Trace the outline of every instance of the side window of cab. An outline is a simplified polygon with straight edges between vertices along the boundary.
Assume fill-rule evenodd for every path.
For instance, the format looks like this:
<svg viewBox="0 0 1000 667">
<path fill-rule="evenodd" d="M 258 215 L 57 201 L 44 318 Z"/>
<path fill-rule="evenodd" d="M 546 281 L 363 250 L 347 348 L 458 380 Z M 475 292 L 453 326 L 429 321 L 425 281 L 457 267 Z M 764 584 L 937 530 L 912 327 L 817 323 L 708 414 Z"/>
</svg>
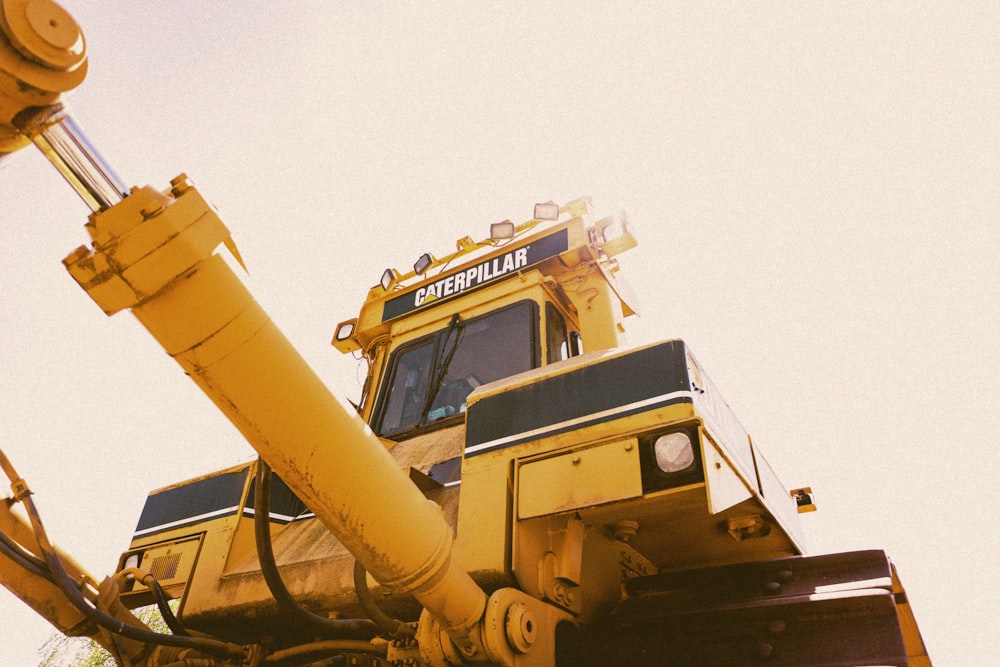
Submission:
<svg viewBox="0 0 1000 667">
<path fill-rule="evenodd" d="M 547 302 L 545 310 L 546 316 L 546 345 L 547 363 L 552 363 L 582 354 L 582 338 L 579 332 L 567 328 L 565 319 L 557 307 L 552 302 Z"/>
</svg>

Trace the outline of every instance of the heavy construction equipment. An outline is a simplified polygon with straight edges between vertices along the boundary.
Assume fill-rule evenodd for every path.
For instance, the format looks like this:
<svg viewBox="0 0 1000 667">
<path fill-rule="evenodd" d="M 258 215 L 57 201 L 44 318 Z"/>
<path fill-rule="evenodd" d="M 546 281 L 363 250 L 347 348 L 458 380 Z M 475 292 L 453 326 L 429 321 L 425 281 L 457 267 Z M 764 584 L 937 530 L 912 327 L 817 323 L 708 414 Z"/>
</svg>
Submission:
<svg viewBox="0 0 1000 667">
<path fill-rule="evenodd" d="M 240 259 L 222 221 L 183 173 L 165 190 L 126 186 L 95 152 L 60 100 L 85 77 L 86 54 L 82 35 L 70 15 L 45 0 L 4 0 L 0 5 L 0 153 L 9 154 L 32 142 L 42 150 L 92 210 L 86 228 L 91 241 L 62 260 L 69 273 L 107 315 L 128 309 L 248 440 L 260 459 L 151 492 L 113 575 L 99 582 L 51 544 L 24 480 L 0 453 L 13 493 L 0 508 L 0 582 L 67 635 L 92 637 L 125 665 L 574 665 L 578 664 L 779 665 L 930 665 L 896 570 L 881 550 L 806 557 L 797 515 L 813 508 L 809 489 L 787 490 L 683 340 L 634 347 L 622 347 L 623 320 L 635 310 L 616 257 L 637 244 L 624 213 L 594 220 L 590 200 L 538 204 L 528 221 L 494 223 L 485 239 L 463 238 L 442 258 L 424 253 L 407 272 L 387 268 L 354 317 L 335 326 L 333 347 L 364 360 L 368 370 L 356 412 L 336 400 L 259 307 L 238 277 Z M 129 610 L 157 604 L 172 633 L 154 633 Z"/>
</svg>

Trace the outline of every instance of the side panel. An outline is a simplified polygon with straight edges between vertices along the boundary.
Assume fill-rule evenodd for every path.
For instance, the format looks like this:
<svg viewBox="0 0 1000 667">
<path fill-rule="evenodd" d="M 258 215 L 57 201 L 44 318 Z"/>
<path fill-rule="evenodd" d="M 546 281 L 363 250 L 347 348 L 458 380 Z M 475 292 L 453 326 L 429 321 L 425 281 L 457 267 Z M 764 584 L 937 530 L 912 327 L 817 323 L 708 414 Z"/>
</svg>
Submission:
<svg viewBox="0 0 1000 667">
<path fill-rule="evenodd" d="M 635 350 L 623 355 L 602 357 L 602 353 L 588 354 L 548 367 L 538 380 L 528 373 L 518 377 L 523 381 L 512 381 L 510 390 L 470 396 L 467 420 L 466 458 L 488 452 L 618 419 L 669 405 L 692 402 L 686 370 L 683 364 L 683 342 L 671 341 Z M 559 372 L 559 368 L 570 368 L 571 372 Z"/>
<path fill-rule="evenodd" d="M 524 464 L 519 469 L 517 513 L 519 520 L 589 507 L 598 504 L 642 496 L 642 481 L 639 462 L 638 445 L 635 438 L 631 438 Z M 632 474 L 610 475 L 607 471 L 624 470 Z"/>
<path fill-rule="evenodd" d="M 726 452 L 732 464 L 740 470 L 744 479 L 753 491 L 759 492 L 753 452 L 749 435 L 725 400 L 688 350 L 686 357 L 691 383 L 692 396 L 698 413 L 715 439 Z"/>
</svg>

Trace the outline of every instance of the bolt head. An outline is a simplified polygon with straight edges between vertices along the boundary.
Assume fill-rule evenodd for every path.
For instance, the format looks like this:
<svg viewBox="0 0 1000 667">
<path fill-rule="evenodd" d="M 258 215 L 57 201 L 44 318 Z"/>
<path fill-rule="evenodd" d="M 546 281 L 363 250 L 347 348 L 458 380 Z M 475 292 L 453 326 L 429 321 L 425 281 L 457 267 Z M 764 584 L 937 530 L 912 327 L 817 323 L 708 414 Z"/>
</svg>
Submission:
<svg viewBox="0 0 1000 667">
<path fill-rule="evenodd" d="M 527 653 L 537 638 L 537 624 L 533 614 L 522 604 L 518 603 L 511 606 L 506 615 L 505 628 L 508 640 L 514 649 L 521 653 Z"/>
</svg>

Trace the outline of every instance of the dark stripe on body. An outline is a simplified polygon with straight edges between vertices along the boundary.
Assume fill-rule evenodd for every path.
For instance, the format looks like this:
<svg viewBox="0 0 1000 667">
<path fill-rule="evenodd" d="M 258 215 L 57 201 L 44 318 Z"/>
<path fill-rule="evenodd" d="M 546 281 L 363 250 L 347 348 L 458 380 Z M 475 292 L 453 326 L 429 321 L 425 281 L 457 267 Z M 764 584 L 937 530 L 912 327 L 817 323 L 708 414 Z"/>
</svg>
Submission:
<svg viewBox="0 0 1000 667">
<path fill-rule="evenodd" d="M 604 360 L 484 398 L 469 407 L 467 415 L 466 448 L 468 456 L 532 439 L 534 435 L 501 443 L 494 447 L 478 447 L 485 444 L 553 427 L 549 435 L 679 402 L 691 402 L 686 356 L 686 345 L 681 341 L 669 341 Z M 575 420 L 574 424 L 561 428 L 557 425 Z"/>
</svg>

